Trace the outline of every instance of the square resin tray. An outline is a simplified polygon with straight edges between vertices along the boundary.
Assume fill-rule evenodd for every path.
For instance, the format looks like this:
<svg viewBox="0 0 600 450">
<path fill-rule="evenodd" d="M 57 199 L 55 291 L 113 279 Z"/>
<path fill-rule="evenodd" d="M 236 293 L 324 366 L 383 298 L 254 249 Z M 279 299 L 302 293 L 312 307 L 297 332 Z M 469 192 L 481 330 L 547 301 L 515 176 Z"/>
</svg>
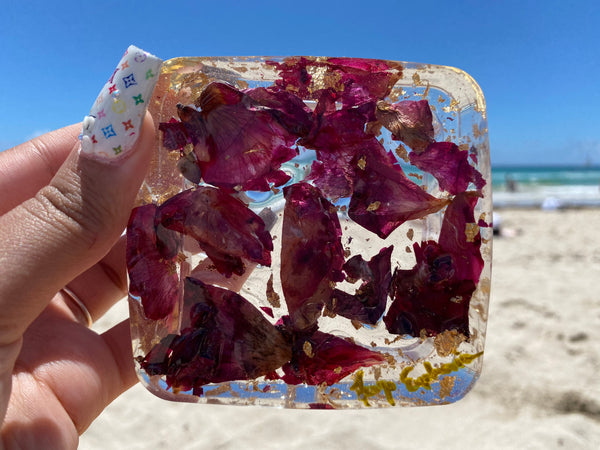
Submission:
<svg viewBox="0 0 600 450">
<path fill-rule="evenodd" d="M 469 391 L 481 372 L 490 287 L 491 239 L 491 185 L 485 105 L 480 89 L 467 73 L 448 67 L 368 59 L 298 57 L 276 58 L 249 57 L 213 58 L 176 58 L 165 62 L 149 108 L 156 125 L 156 146 L 151 168 L 142 188 L 127 230 L 131 329 L 137 372 L 144 385 L 158 396 L 172 400 L 205 403 L 267 405 L 292 408 L 356 408 L 440 404 L 457 401 Z"/>
</svg>

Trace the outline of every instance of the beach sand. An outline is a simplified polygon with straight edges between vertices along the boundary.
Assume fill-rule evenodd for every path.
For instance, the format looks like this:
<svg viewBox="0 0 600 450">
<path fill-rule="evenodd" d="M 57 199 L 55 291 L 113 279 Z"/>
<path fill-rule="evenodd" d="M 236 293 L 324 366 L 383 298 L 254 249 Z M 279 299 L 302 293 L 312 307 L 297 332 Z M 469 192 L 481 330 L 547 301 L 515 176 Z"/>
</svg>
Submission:
<svg viewBox="0 0 600 450">
<path fill-rule="evenodd" d="M 472 392 L 456 404 L 446 406 L 347 411 L 306 411 L 173 403 L 158 399 L 138 385 L 113 402 L 81 437 L 80 449 L 277 449 L 352 449 L 357 448 L 442 449 L 583 449 L 600 448 L 600 347 L 598 340 L 600 329 L 600 235 L 597 231 L 600 220 L 600 209 L 552 211 L 499 209 L 504 230 L 513 231 L 514 236 L 495 238 L 494 249 L 491 299 L 483 373 Z M 124 300 L 96 325 L 100 329 L 109 327 L 127 316 L 127 306 Z"/>
</svg>

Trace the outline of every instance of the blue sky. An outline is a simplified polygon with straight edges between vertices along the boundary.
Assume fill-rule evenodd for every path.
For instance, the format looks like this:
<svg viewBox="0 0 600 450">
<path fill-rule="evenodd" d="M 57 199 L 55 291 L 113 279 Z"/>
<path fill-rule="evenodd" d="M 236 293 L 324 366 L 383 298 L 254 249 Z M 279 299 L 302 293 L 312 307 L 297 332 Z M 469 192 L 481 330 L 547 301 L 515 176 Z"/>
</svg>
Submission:
<svg viewBox="0 0 600 450">
<path fill-rule="evenodd" d="M 165 59 L 178 56 L 273 55 L 311 55 L 367 57 L 455 66 L 469 72 L 482 87 L 488 107 L 488 121 L 493 164 L 582 164 L 587 158 L 600 166 L 600 4 L 597 0 L 581 1 L 495 1 L 455 0 L 418 2 L 412 1 L 286 1 L 207 2 L 145 1 L 142 6 L 133 6 L 131 1 L 82 2 L 54 1 L 5 2 L 0 11 L 0 49 L 3 57 L 0 73 L 0 150 L 15 145 L 37 134 L 82 120 L 126 47 L 132 43 Z"/>
</svg>

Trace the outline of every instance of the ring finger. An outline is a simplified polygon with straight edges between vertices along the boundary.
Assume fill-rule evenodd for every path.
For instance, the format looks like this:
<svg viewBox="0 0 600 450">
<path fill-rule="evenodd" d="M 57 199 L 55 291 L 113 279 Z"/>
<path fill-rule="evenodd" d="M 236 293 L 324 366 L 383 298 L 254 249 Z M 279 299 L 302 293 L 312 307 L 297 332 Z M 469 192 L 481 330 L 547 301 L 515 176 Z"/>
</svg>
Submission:
<svg viewBox="0 0 600 450">
<path fill-rule="evenodd" d="M 77 299 L 81 301 L 94 322 L 101 317 L 118 301 L 127 295 L 127 289 L 125 255 L 125 238 L 121 237 L 115 245 L 105 257 L 89 269 L 68 283 L 67 287 Z M 85 319 L 85 314 L 77 305 L 75 300 L 69 297 L 69 292 L 60 292 L 64 302 L 79 319 Z M 82 320 L 83 324 L 88 320 Z"/>
</svg>

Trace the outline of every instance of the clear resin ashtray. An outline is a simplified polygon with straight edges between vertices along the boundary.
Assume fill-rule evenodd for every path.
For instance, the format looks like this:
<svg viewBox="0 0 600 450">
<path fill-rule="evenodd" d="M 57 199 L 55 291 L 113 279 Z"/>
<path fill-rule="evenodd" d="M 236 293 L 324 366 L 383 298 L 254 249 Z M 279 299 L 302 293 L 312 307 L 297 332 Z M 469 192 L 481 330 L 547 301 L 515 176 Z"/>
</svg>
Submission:
<svg viewBox="0 0 600 450">
<path fill-rule="evenodd" d="M 363 408 L 442 404 L 457 401 L 469 391 L 481 372 L 490 288 L 491 256 L 491 187 L 485 103 L 479 87 L 467 73 L 448 67 L 356 58 L 289 57 L 283 58 L 243 57 L 217 58 L 176 58 L 165 62 L 149 108 L 157 128 L 154 158 L 128 225 L 127 236 L 131 329 L 136 369 L 144 385 L 158 396 L 177 401 L 300 408 Z"/>
</svg>

